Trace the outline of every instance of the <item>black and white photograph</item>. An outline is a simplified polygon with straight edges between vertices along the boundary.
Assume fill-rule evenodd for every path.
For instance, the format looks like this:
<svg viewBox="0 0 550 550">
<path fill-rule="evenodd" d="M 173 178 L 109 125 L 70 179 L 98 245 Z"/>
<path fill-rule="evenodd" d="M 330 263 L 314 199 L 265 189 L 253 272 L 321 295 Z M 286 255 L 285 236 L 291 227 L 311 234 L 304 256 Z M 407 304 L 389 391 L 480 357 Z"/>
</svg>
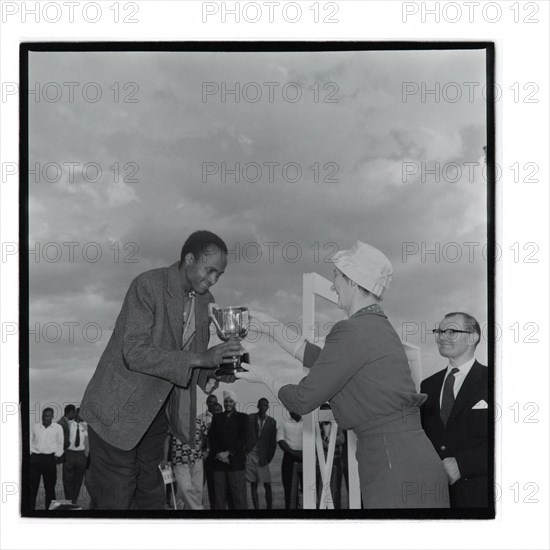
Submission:
<svg viewBox="0 0 550 550">
<path fill-rule="evenodd" d="M 12 550 L 108 549 L 341 550 L 544 549 L 549 548 L 549 260 L 549 3 L 540 1 L 324 0 L 96 0 L 18 0 L 0 2 L 0 326 L 1 330 L 0 547 Z"/>
<path fill-rule="evenodd" d="M 24 431 L 22 514 L 114 517 L 249 518 L 494 518 L 493 352 L 494 192 L 494 45 L 490 43 L 289 43 L 276 43 L 24 44 L 21 53 L 29 84 L 23 126 L 28 166 L 21 181 L 30 250 L 22 265 L 28 271 L 28 336 L 23 332 L 22 400 L 28 407 Z"/>
</svg>

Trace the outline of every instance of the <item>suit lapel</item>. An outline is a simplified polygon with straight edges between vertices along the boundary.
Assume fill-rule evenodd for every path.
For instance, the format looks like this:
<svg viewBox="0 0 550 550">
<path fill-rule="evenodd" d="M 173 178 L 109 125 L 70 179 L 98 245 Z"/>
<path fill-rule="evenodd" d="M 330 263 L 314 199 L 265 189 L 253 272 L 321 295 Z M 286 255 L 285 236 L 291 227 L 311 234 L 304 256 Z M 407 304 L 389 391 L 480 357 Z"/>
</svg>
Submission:
<svg viewBox="0 0 550 550">
<path fill-rule="evenodd" d="M 453 420 L 465 407 L 469 406 L 473 395 L 475 396 L 476 392 L 481 384 L 481 374 L 480 370 L 481 366 L 475 361 L 464 381 L 457 396 L 456 397 L 454 405 L 448 420 L 447 424 Z"/>
<path fill-rule="evenodd" d="M 183 318 L 183 308 L 184 306 L 183 293 L 177 262 L 168 268 L 168 284 L 166 289 L 167 299 L 167 310 L 171 326 L 176 342 L 178 350 L 182 348 Z"/>
</svg>

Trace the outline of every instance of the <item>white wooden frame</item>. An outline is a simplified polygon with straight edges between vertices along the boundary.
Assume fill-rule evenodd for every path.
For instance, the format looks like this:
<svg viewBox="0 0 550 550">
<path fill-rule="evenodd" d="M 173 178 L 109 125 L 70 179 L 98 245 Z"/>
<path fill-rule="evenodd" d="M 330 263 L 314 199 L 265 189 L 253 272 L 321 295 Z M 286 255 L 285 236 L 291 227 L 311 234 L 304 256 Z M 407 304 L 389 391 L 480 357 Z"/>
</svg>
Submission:
<svg viewBox="0 0 550 550">
<path fill-rule="evenodd" d="M 323 486 L 319 508 L 333 508 L 332 497 L 330 493 L 330 480 L 334 455 L 336 432 L 336 423 L 332 425 L 329 448 L 326 460 L 324 455 L 319 427 L 319 409 L 303 417 L 303 509 L 317 509 L 316 468 L 317 456 L 319 461 Z M 315 334 L 315 297 L 319 296 L 335 304 L 338 296 L 331 289 L 332 282 L 316 273 L 308 273 L 303 275 L 303 334 L 306 339 L 314 342 Z M 361 500 L 358 467 L 355 456 L 357 440 L 355 434 L 350 430 L 348 436 L 349 509 L 357 509 L 361 508 Z M 419 347 L 403 343 L 413 377 L 419 386 L 421 374 L 421 356 Z"/>
</svg>

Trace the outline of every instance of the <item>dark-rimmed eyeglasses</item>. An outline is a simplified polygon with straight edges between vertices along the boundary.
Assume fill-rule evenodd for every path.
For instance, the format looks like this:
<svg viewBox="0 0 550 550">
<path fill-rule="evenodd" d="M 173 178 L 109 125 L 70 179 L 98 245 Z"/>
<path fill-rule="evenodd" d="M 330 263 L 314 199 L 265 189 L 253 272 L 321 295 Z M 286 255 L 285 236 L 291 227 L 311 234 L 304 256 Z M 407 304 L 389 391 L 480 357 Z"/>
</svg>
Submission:
<svg viewBox="0 0 550 550">
<path fill-rule="evenodd" d="M 442 334 L 447 337 L 452 338 L 456 335 L 460 333 L 465 333 L 470 334 L 473 332 L 471 331 L 460 330 L 452 329 L 447 329 L 443 330 L 437 329 L 433 329 L 432 332 L 436 337 L 442 335 Z"/>
</svg>

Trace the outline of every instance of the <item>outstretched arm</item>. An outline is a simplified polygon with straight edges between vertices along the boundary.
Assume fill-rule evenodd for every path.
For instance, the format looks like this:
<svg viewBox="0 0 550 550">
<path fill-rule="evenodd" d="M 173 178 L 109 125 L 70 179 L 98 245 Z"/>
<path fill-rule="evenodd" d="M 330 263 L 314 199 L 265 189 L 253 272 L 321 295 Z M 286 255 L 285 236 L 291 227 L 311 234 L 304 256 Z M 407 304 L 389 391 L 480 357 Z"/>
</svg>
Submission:
<svg viewBox="0 0 550 550">
<path fill-rule="evenodd" d="M 297 384 L 285 384 L 269 370 L 264 367 L 243 364 L 248 372 L 238 373 L 237 377 L 253 382 L 261 382 L 265 384 L 279 401 L 289 410 L 299 414 L 307 414 L 315 409 L 338 393 L 342 388 L 365 362 L 365 358 L 356 352 L 357 336 L 349 325 L 343 322 L 335 324 L 326 339 L 325 347 L 319 354 L 314 366 L 307 375 Z"/>
<path fill-rule="evenodd" d="M 298 333 L 294 327 L 289 325 L 285 325 L 269 315 L 259 311 L 252 311 L 250 315 L 251 319 L 251 329 L 262 333 L 269 336 L 270 340 L 273 340 L 279 344 L 281 348 L 301 362 L 303 361 L 304 351 L 306 340 L 302 337 Z"/>
</svg>

